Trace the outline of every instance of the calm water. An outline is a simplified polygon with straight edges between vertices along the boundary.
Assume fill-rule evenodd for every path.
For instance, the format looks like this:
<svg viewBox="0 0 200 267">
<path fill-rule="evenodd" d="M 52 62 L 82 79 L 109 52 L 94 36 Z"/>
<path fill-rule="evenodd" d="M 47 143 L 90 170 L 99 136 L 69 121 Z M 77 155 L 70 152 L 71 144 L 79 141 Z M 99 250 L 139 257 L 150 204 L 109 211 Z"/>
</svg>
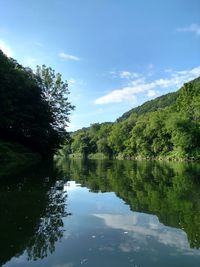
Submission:
<svg viewBox="0 0 200 267">
<path fill-rule="evenodd" d="M 23 174 L 1 179 L 0 192 L 0 266 L 9 267 L 25 266 L 74 267 L 84 266 L 97 267 L 101 266 L 110 267 L 141 267 L 170 266 L 191 267 L 200 266 L 200 165 L 196 164 L 120 161 L 65 161 L 59 160 L 57 164 L 57 170 L 45 167 L 38 168 Z"/>
</svg>

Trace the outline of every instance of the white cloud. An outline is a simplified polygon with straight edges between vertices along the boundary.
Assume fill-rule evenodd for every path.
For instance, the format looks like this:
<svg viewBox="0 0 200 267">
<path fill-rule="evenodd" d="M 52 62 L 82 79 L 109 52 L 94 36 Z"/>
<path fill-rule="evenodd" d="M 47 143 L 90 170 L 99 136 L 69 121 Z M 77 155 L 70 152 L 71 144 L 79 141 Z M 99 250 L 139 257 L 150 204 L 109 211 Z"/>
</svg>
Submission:
<svg viewBox="0 0 200 267">
<path fill-rule="evenodd" d="M 136 99 L 136 96 L 131 93 L 132 88 L 130 87 L 125 87 L 125 88 L 117 90 L 115 90 L 108 94 L 95 100 L 95 104 L 102 104 L 115 103 L 119 103 L 123 101 L 132 101 Z"/>
<path fill-rule="evenodd" d="M 184 83 L 196 78 L 200 75 L 200 66 L 197 67 L 190 70 L 177 71 L 175 72 L 169 73 L 170 77 L 168 78 L 161 78 L 150 82 L 146 81 L 145 77 L 130 81 L 128 86 L 118 89 L 114 90 L 107 94 L 101 97 L 96 99 L 94 103 L 98 104 L 119 103 L 125 101 L 132 101 L 136 99 L 137 95 L 138 94 L 142 93 L 146 93 L 150 97 L 155 96 L 155 92 L 159 93 L 158 90 L 159 89 L 173 88 L 175 90 L 182 86 Z"/>
<path fill-rule="evenodd" d="M 177 31 L 182 32 L 190 32 L 194 33 L 199 36 L 200 36 L 200 25 L 196 24 L 194 24 L 194 23 L 190 25 L 182 28 L 178 28 Z"/>
<path fill-rule="evenodd" d="M 114 78 L 129 79 L 127 80 L 138 78 L 142 75 L 141 74 L 134 72 L 126 71 L 126 70 L 124 71 L 112 71 L 109 73 L 113 76 L 111 77 Z"/>
<path fill-rule="evenodd" d="M 81 89 L 81 88 L 85 86 L 86 82 L 85 84 L 85 81 L 77 79 L 71 78 L 67 80 L 69 87 L 69 88 L 73 88 L 73 90 L 74 88 L 73 93 L 70 98 L 74 100 L 80 99 L 81 93 L 80 95 Z"/>
<path fill-rule="evenodd" d="M 130 78 L 131 77 L 131 73 L 128 71 L 124 71 L 120 72 L 120 77 L 123 78 Z"/>
<path fill-rule="evenodd" d="M 78 82 L 74 79 L 72 78 L 68 80 L 68 82 L 69 86 L 74 87 L 77 83 Z"/>
<path fill-rule="evenodd" d="M 65 52 L 62 52 L 58 54 L 59 57 L 66 60 L 71 60 L 78 61 L 81 59 L 79 57 L 64 53 Z"/>
<path fill-rule="evenodd" d="M 131 79 L 139 78 L 141 75 L 141 74 L 134 72 L 125 71 L 121 71 L 119 74 L 120 78 Z"/>
<path fill-rule="evenodd" d="M 11 57 L 13 54 L 11 48 L 2 40 L 0 40 L 0 48 L 3 52 L 3 53 L 9 57 Z"/>
<path fill-rule="evenodd" d="M 148 97 L 150 98 L 154 98 L 158 96 L 159 94 L 159 92 L 154 90 L 149 90 L 147 94 Z"/>
<path fill-rule="evenodd" d="M 109 74 L 111 74 L 112 78 L 116 78 L 117 76 L 115 71 L 110 71 Z"/>
</svg>

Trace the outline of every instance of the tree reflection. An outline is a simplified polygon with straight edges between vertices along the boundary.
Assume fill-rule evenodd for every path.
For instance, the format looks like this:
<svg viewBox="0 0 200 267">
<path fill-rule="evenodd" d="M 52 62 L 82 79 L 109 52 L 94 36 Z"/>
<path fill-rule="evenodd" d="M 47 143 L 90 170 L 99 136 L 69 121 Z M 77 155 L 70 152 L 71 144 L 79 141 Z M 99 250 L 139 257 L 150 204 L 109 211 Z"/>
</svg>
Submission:
<svg viewBox="0 0 200 267">
<path fill-rule="evenodd" d="M 199 179 L 200 165 L 193 163 L 181 163 L 159 162 L 151 161 L 147 162 L 127 161 L 78 161 L 72 160 L 70 161 L 60 160 L 58 164 L 62 170 L 64 174 L 71 177 L 79 183 L 86 186 L 95 192 L 113 191 L 121 198 L 129 204 L 132 210 L 141 212 L 150 213 L 157 215 L 160 221 L 166 225 L 183 229 L 187 234 L 189 243 L 191 248 L 200 248 L 200 183 Z"/>
<path fill-rule="evenodd" d="M 10 180 L 5 182 L 1 180 L 0 193 L 0 230 L 0 248 L 1 252 L 0 261 L 0 266 L 9 260 L 14 256 L 20 256 L 25 250 L 29 260 L 34 260 L 45 257 L 54 251 L 56 242 L 62 238 L 63 234 L 63 217 L 68 215 L 66 211 L 66 195 L 63 190 L 64 180 L 56 181 L 56 174 L 45 168 L 37 169 L 37 172 L 32 170 L 31 174 L 20 178 L 15 177 L 14 181 Z"/>
</svg>

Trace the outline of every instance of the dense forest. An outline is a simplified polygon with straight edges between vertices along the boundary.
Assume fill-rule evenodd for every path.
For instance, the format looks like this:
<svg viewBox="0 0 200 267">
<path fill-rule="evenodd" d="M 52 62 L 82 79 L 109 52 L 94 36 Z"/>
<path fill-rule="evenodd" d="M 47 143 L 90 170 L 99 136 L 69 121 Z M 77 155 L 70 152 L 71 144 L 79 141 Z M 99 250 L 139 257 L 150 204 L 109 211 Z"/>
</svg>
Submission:
<svg viewBox="0 0 200 267">
<path fill-rule="evenodd" d="M 25 68 L 13 59 L 7 57 L 0 50 L 0 158 L 1 162 L 5 159 L 7 155 L 29 154 L 29 151 L 37 153 L 43 157 L 52 156 L 63 143 L 65 144 L 57 154 L 77 158 L 83 157 L 94 158 L 127 158 L 131 159 L 146 158 L 191 159 L 196 160 L 200 160 L 200 77 L 183 85 L 181 89 L 176 92 L 159 97 L 129 111 L 125 113 L 113 123 L 108 122 L 92 124 L 90 127 L 81 129 L 71 134 L 71 139 L 66 131 L 69 118 L 70 111 L 74 108 L 68 100 L 69 91 L 67 82 L 62 80 L 61 74 L 57 73 L 52 69 L 45 66 L 38 67 L 35 73 L 29 68 Z"/>
<path fill-rule="evenodd" d="M 0 160 L 1 162 L 13 157 L 18 159 L 18 155 L 26 155 L 24 159 L 33 152 L 43 157 L 51 157 L 63 141 L 67 139 L 66 127 L 69 121 L 69 116 L 70 112 L 74 107 L 69 103 L 68 98 L 69 91 L 67 82 L 62 80 L 61 74 L 55 72 L 54 70 L 43 65 L 42 67 L 37 66 L 35 74 L 30 68 L 23 67 L 14 59 L 6 57 L 0 49 L 0 51 L 0 132 Z"/>
<path fill-rule="evenodd" d="M 92 124 L 90 127 L 79 130 L 71 134 L 72 142 L 67 142 L 59 154 L 76 158 L 84 157 L 95 158 L 130 158 L 135 159 L 144 158 L 148 159 L 157 158 L 161 159 L 166 158 L 170 159 L 195 160 L 200 160 L 200 77 L 190 82 L 184 84 L 181 89 L 176 92 L 168 94 L 147 102 L 140 106 L 131 110 L 123 115 L 113 123 Z"/>
</svg>

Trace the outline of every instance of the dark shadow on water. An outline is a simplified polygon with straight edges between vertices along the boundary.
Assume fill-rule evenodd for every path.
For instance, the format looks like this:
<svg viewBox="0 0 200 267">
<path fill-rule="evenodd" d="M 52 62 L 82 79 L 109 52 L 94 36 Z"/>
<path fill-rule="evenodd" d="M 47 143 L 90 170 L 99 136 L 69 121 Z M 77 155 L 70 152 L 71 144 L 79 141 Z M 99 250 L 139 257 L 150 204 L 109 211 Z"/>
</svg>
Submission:
<svg viewBox="0 0 200 267">
<path fill-rule="evenodd" d="M 66 207 L 66 194 L 62 191 L 64 181 L 59 179 L 51 164 L 48 166 L 38 166 L 28 170 L 17 176 L 6 177 L 6 179 L 1 179 L 0 190 L 0 257 L 0 267 L 12 258 L 12 257 L 21 255 L 26 250 L 28 260 L 35 260 L 43 258 L 54 251 L 56 242 L 62 238 L 63 232 L 63 217 L 67 216 Z"/>
</svg>

